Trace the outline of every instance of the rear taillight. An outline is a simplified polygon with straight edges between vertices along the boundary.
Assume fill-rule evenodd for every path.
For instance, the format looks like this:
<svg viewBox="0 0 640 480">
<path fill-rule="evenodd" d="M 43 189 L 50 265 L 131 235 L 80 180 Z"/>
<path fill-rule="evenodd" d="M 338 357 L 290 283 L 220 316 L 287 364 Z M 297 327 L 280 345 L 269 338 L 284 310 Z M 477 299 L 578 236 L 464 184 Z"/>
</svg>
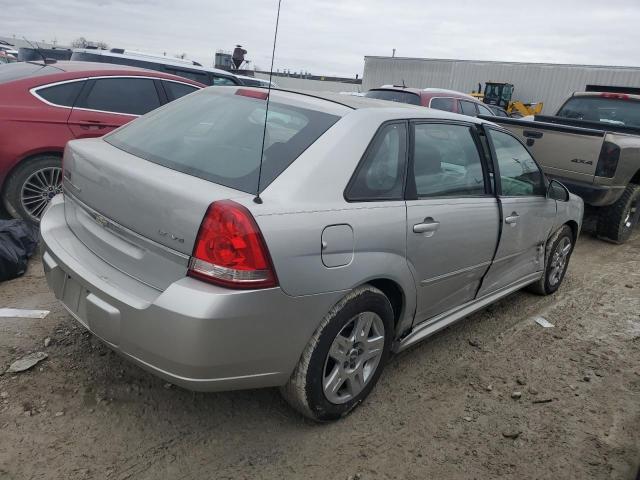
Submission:
<svg viewBox="0 0 640 480">
<path fill-rule="evenodd" d="M 596 168 L 595 175 L 602 177 L 613 177 L 615 174 L 620 155 L 620 147 L 610 142 L 605 141 L 603 144 Z"/>
<path fill-rule="evenodd" d="M 229 200 L 215 202 L 210 205 L 201 224 L 189 264 L 188 275 L 208 282 L 230 288 L 269 288 L 277 285 L 277 280 L 267 247 L 258 226 L 250 212 L 240 204 Z"/>
</svg>

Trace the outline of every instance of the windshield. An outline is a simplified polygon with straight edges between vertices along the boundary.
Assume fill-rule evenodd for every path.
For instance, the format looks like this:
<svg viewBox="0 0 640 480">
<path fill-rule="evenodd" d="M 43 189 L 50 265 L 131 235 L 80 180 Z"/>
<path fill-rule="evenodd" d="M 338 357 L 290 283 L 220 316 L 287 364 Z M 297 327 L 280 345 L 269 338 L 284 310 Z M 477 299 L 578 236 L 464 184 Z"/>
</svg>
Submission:
<svg viewBox="0 0 640 480">
<path fill-rule="evenodd" d="M 621 126 L 636 127 L 640 127 L 640 102 L 635 100 L 600 97 L 578 97 L 571 97 L 559 111 L 557 116 L 572 119 L 600 122 Z"/>
<path fill-rule="evenodd" d="M 235 89 L 225 89 L 223 94 L 217 87 L 215 93 L 207 89 L 182 98 L 157 111 L 135 121 L 104 138 L 108 143 L 129 153 L 169 168 L 229 187 L 250 193 L 257 192 L 258 176 L 263 138 L 266 104 L 265 100 L 234 94 Z M 340 118 L 323 112 L 282 104 L 270 101 L 264 147 L 264 153 L 260 185 L 262 191 L 303 152 Z"/>
<path fill-rule="evenodd" d="M 371 98 L 391 101 L 416 105 L 420 105 L 420 98 L 417 94 L 410 92 L 395 90 L 369 90 L 365 95 L 365 97 Z"/>
<path fill-rule="evenodd" d="M 19 62 L 13 63 L 3 64 L 0 70 L 0 84 L 6 83 L 31 77 L 40 76 L 56 73 L 61 71 L 60 69 L 42 64 L 27 62 Z"/>
</svg>

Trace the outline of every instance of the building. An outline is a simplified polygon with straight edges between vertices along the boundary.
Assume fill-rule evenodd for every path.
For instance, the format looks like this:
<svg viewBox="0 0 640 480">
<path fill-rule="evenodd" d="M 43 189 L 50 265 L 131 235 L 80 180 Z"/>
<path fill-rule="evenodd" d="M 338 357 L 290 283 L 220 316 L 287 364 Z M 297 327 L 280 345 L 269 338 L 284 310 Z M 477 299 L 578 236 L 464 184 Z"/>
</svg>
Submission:
<svg viewBox="0 0 640 480">
<path fill-rule="evenodd" d="M 489 81 L 509 82 L 515 86 L 513 98 L 525 102 L 544 102 L 544 114 L 554 114 L 566 98 L 576 91 L 584 90 L 587 85 L 608 85 L 640 87 L 640 67 L 605 66 L 485 61 L 365 56 L 363 87 L 364 91 L 386 84 L 392 84 L 423 88 L 430 87 L 445 88 L 468 93 L 478 90 L 478 83 Z"/>
</svg>

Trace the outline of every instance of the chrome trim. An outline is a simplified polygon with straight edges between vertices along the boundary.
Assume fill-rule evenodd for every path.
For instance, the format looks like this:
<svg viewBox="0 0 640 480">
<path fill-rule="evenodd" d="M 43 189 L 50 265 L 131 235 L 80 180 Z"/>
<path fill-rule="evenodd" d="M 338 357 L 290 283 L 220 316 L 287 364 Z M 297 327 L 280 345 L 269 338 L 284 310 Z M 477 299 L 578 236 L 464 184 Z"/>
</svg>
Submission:
<svg viewBox="0 0 640 480">
<path fill-rule="evenodd" d="M 140 117 L 142 115 L 110 111 L 97 110 L 80 107 L 72 107 L 51 103 L 37 93 L 39 90 L 51 87 L 69 83 L 91 80 L 103 79 L 120 78 L 145 79 L 157 80 L 171 82 L 185 85 L 193 87 L 199 90 L 203 88 L 189 83 L 167 78 L 142 75 L 102 75 L 100 76 L 93 76 L 73 79 L 41 85 L 36 87 L 32 87 L 29 91 L 37 99 L 50 106 L 72 110 L 79 110 L 99 113 L 103 113 L 136 117 Z"/>
<path fill-rule="evenodd" d="M 166 246 L 139 234 L 131 230 L 104 216 L 97 211 L 87 205 L 66 189 L 68 188 L 63 188 L 64 196 L 68 197 L 89 215 L 98 225 L 119 237 L 123 240 L 130 243 L 132 238 L 137 241 L 145 248 L 160 250 L 165 253 L 168 253 L 182 260 L 189 260 L 190 256 Z"/>
<path fill-rule="evenodd" d="M 423 280 L 420 283 L 421 286 L 425 286 L 434 283 L 444 280 L 450 277 L 465 273 L 484 267 L 486 267 L 492 263 L 491 261 L 487 261 L 479 264 L 467 267 L 432 278 Z"/>
<path fill-rule="evenodd" d="M 394 345 L 393 351 L 397 353 L 402 351 L 425 339 L 440 330 L 473 313 L 518 290 L 538 280 L 541 276 L 543 272 L 537 272 L 527 276 L 516 282 L 495 292 L 486 295 L 478 299 L 473 300 L 427 320 L 415 326 L 409 334 Z"/>
</svg>

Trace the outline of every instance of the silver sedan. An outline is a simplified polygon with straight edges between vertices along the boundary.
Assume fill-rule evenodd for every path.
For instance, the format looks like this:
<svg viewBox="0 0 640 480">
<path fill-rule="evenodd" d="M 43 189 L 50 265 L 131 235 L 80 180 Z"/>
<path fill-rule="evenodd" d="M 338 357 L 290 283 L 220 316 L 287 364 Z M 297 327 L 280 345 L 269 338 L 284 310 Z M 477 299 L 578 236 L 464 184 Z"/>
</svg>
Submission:
<svg viewBox="0 0 640 480">
<path fill-rule="evenodd" d="M 547 180 L 526 148 L 507 131 L 489 122 L 439 111 L 363 98 L 235 87 L 215 87 L 186 96 L 102 138 L 69 142 L 64 157 L 64 193 L 53 200 L 42 221 L 43 259 L 48 284 L 73 317 L 112 348 L 169 382 L 194 390 L 210 391 L 277 386 L 295 409 L 321 422 L 342 417 L 359 404 L 373 389 L 390 355 L 409 347 L 476 310 L 524 287 L 538 294 L 552 294 L 560 287 L 582 223 L 583 203 L 559 183 Z"/>
</svg>

